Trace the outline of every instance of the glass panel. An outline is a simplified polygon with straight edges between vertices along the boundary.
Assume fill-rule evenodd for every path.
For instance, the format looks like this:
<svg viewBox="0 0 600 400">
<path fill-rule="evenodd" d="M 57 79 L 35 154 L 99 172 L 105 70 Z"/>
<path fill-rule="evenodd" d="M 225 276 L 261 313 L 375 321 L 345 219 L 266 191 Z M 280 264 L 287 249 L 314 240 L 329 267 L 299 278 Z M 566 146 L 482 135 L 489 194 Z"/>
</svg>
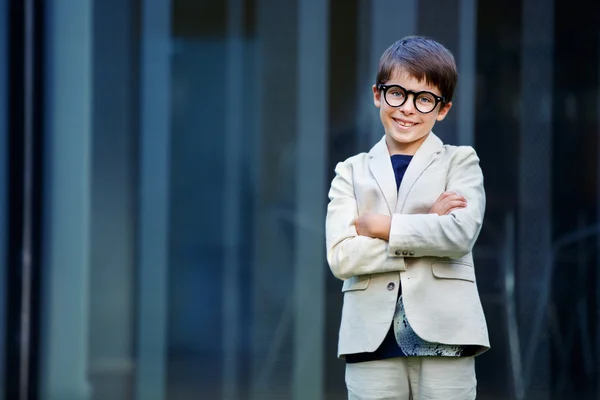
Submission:
<svg viewBox="0 0 600 400">
<path fill-rule="evenodd" d="M 134 371 L 135 282 L 137 173 L 137 85 L 130 84 L 138 79 L 136 60 L 137 40 L 133 39 L 132 23 L 138 18 L 131 2 L 115 1 L 92 2 L 83 1 L 75 3 L 54 2 L 48 7 L 48 64 L 46 150 L 45 248 L 44 331 L 42 349 L 42 397 L 50 399 L 60 398 L 129 399 L 133 391 Z"/>
<path fill-rule="evenodd" d="M 91 1 L 53 2 L 49 4 L 46 16 L 46 80 L 44 164 L 44 232 L 42 308 L 42 342 L 40 346 L 41 370 L 40 398 L 45 399 L 71 398 L 89 399 L 92 393 L 88 378 L 90 346 L 90 293 L 91 195 L 91 171 L 92 116 L 91 97 L 93 93 L 92 56 L 92 22 L 93 10 Z"/>
<path fill-rule="evenodd" d="M 345 399 L 344 362 L 335 358 L 342 301 L 341 282 L 332 276 L 325 262 L 323 230 L 328 188 L 336 163 L 368 149 L 384 134 L 371 92 L 380 53 L 398 37 L 422 33 L 444 42 L 456 56 L 460 75 L 451 114 L 434 129 L 447 143 L 475 146 L 484 171 L 488 201 L 484 227 L 475 248 L 478 284 L 490 331 L 492 350 L 478 358 L 478 398 L 595 397 L 599 365 L 598 294 L 600 166 L 600 35 L 597 30 L 598 4 L 585 11 L 558 0 L 549 9 L 542 0 L 511 0 L 503 7 L 468 0 L 416 2 L 229 0 L 225 2 L 191 0 L 85 1 L 49 5 L 46 199 L 46 257 L 44 281 L 43 392 L 46 398 L 109 399 Z M 542 19 L 522 19 L 543 6 Z"/>
<path fill-rule="evenodd" d="M 139 400 L 160 400 L 165 398 L 167 375 L 167 299 L 170 234 L 169 226 L 171 122 L 170 118 L 171 90 L 170 60 L 171 52 L 170 34 L 171 4 L 160 0 L 146 0 L 142 4 L 143 10 L 142 17 L 140 78 L 142 95 L 140 103 L 139 172 L 138 234 L 137 249 L 138 256 L 137 293 L 137 334 L 135 340 L 137 349 L 135 398 Z"/>
<path fill-rule="evenodd" d="M 557 0 L 551 4 L 528 0 L 507 2 L 501 10 L 479 2 L 477 40 L 477 77 L 478 83 L 475 128 L 475 141 L 485 175 L 488 203 L 484 228 L 477 245 L 478 278 L 494 349 L 479 359 L 479 381 L 482 395 L 520 398 L 597 398 L 598 348 L 598 320 L 591 310 L 597 308 L 598 266 L 598 115 L 598 29 L 586 26 L 597 22 L 598 5 L 585 12 L 572 9 L 567 1 Z M 507 373 L 508 385 L 499 382 L 496 370 L 500 365 Z M 572 35 L 590 38 L 585 44 L 572 45 Z M 535 14 L 540 18 L 522 18 Z M 577 14 L 578 22 L 572 20 Z"/>
<path fill-rule="evenodd" d="M 324 166 L 326 149 L 327 62 L 325 46 L 321 40 L 311 42 L 314 29 L 327 33 L 327 8 L 320 3 L 297 5 L 309 22 L 315 14 L 319 25 L 299 24 L 295 7 L 279 2 L 255 2 L 232 1 L 220 4 L 182 0 L 173 2 L 172 116 L 171 201 L 169 288 L 169 369 L 168 394 L 174 398 L 190 398 L 199 392 L 211 398 L 287 398 L 313 389 L 318 396 L 323 390 L 323 367 L 319 347 L 324 334 L 324 258 L 322 242 L 326 179 Z"/>
<path fill-rule="evenodd" d="M 199 392 L 208 398 L 220 398 L 223 360 L 223 341 L 222 320 L 224 280 L 224 251 L 225 175 L 229 162 L 237 168 L 244 158 L 234 154 L 226 158 L 226 114 L 231 118 L 238 118 L 243 110 L 226 104 L 226 48 L 225 2 L 193 1 L 173 1 L 172 50 L 171 62 L 172 135 L 171 142 L 170 223 L 168 324 L 168 398 L 191 399 Z M 240 298 L 246 295 L 248 288 L 242 288 L 236 280 L 229 282 Z M 251 139 L 253 130 L 250 123 L 245 123 L 249 130 L 246 137 Z M 235 257 L 239 247 L 228 249 Z M 246 88 L 238 93 L 249 93 Z M 246 107 L 253 107 L 249 101 Z"/>
<path fill-rule="evenodd" d="M 90 190 L 90 235 L 89 344 L 88 377 L 95 399 L 127 399 L 133 390 L 135 365 L 134 352 L 136 255 L 137 164 L 138 126 L 137 86 L 131 83 L 139 79 L 138 64 L 135 56 L 138 46 L 132 25 L 138 17 L 138 11 L 133 1 L 110 0 L 94 2 L 93 15 L 94 26 L 93 47 L 92 120 L 90 150 L 91 157 Z"/>
</svg>

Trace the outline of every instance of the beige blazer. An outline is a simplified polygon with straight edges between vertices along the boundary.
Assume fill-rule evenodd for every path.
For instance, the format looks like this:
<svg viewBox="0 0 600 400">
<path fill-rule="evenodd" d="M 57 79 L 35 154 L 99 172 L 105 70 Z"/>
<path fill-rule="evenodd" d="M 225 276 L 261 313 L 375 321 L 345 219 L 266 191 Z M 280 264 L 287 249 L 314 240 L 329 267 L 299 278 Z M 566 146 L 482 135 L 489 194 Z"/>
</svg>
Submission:
<svg viewBox="0 0 600 400">
<path fill-rule="evenodd" d="M 335 276 L 343 281 L 344 300 L 339 337 L 338 355 L 373 351 L 378 348 L 389 330 L 395 309 L 399 284 L 401 282 L 406 315 L 414 331 L 425 341 L 459 345 L 481 345 L 478 354 L 490 348 L 486 323 L 479 296 L 471 251 L 481 229 L 485 206 L 485 196 L 482 173 L 477 155 L 472 147 L 444 145 L 438 137 L 431 133 L 416 153 L 407 169 L 398 192 L 389 154 L 384 137 L 369 152 L 356 155 L 337 165 L 329 194 L 330 201 L 326 218 L 326 236 L 327 258 L 331 270 Z M 367 212 L 392 216 L 389 242 L 356 234 L 354 220 Z M 467 199 L 467 207 L 443 216 L 427 213 L 440 194 L 448 189 L 456 191 Z"/>
</svg>

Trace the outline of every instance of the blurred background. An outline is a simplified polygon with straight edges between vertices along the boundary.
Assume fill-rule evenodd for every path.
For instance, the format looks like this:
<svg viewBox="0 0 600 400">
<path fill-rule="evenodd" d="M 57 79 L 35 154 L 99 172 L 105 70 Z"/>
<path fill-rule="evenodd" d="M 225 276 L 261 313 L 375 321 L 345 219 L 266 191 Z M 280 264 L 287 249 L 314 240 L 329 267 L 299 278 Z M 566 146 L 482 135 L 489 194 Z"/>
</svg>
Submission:
<svg viewBox="0 0 600 400">
<path fill-rule="evenodd" d="M 600 3 L 592 0 L 507 0 L 500 2 L 469 0 L 25 0 L 0 2 L 0 195 L 0 399 L 97 400 L 278 399 L 345 399 L 344 363 L 335 356 L 342 300 L 341 282 L 332 277 L 325 262 L 324 216 L 334 164 L 358 152 L 367 151 L 383 134 L 371 93 L 380 54 L 397 39 L 410 34 L 427 35 L 445 44 L 455 55 L 461 76 L 450 116 L 434 130 L 447 143 L 475 146 L 481 159 L 488 199 L 486 218 L 475 252 L 478 283 L 490 330 L 492 349 L 477 359 L 479 399 L 600 399 L 600 162 Z"/>
</svg>

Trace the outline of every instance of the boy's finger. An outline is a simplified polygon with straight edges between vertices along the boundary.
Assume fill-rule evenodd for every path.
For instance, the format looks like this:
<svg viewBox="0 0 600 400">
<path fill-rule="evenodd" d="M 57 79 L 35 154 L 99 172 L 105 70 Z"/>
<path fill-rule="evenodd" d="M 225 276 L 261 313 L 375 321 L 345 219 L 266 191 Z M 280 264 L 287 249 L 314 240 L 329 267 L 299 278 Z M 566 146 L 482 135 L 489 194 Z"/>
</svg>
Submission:
<svg viewBox="0 0 600 400">
<path fill-rule="evenodd" d="M 450 195 L 443 199 L 443 202 L 447 204 L 454 201 L 458 201 L 465 202 L 466 204 L 466 199 L 463 197 L 459 195 Z"/>
<path fill-rule="evenodd" d="M 453 212 L 454 211 L 459 210 L 466 207 L 467 206 L 459 206 L 461 207 L 456 207 L 452 208 L 445 213 L 445 215 L 447 215 Z"/>
<path fill-rule="evenodd" d="M 461 200 L 451 200 L 453 201 L 449 201 L 446 205 L 446 208 L 449 209 L 458 208 L 462 208 L 466 207 L 467 203 Z"/>
<path fill-rule="evenodd" d="M 464 197 L 458 192 L 453 190 L 449 190 L 444 192 L 440 195 L 440 198 L 454 195 Z"/>
<path fill-rule="evenodd" d="M 460 195 L 460 193 L 454 190 L 448 190 L 443 193 L 450 194 Z"/>
</svg>

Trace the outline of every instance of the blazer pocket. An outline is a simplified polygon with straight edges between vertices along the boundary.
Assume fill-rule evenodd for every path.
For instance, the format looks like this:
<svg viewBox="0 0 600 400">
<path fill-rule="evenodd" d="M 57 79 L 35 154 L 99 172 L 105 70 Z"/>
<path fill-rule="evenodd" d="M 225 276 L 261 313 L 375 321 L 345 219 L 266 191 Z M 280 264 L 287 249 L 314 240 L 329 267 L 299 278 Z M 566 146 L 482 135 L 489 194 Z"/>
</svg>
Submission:
<svg viewBox="0 0 600 400">
<path fill-rule="evenodd" d="M 370 280 L 371 275 L 360 275 L 358 276 L 354 276 L 344 281 L 342 289 L 342 292 L 352 291 L 359 290 L 364 290 L 368 287 Z"/>
<path fill-rule="evenodd" d="M 468 281 L 475 282 L 475 276 L 474 267 L 469 264 L 457 262 L 434 262 L 432 265 L 432 271 L 434 276 L 438 278 L 445 279 L 455 279 Z"/>
</svg>

